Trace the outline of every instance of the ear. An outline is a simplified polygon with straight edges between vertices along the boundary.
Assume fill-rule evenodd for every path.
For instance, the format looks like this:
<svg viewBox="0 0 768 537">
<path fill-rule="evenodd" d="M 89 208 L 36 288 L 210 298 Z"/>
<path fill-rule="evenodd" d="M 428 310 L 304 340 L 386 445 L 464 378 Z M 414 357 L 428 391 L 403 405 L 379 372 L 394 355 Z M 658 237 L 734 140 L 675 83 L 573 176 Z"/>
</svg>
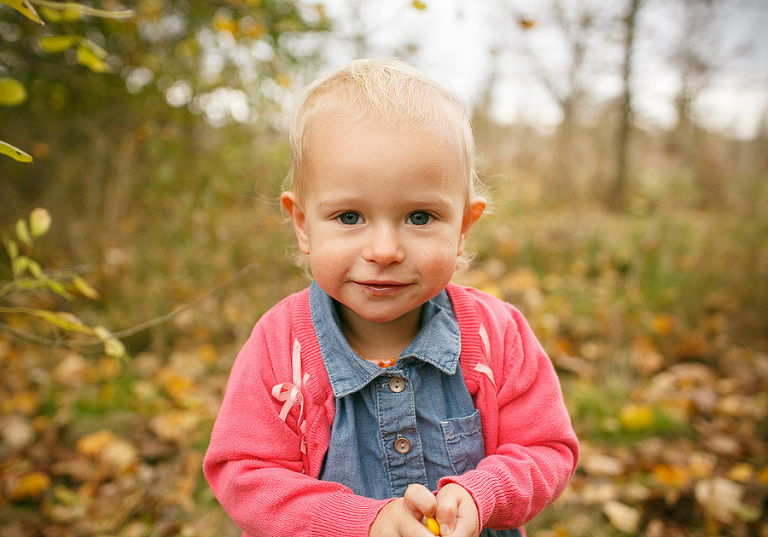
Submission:
<svg viewBox="0 0 768 537">
<path fill-rule="evenodd" d="M 466 241 L 472 227 L 482 215 L 487 205 L 487 201 L 481 197 L 475 197 L 470 200 L 465 209 L 463 217 L 457 252 L 457 256 L 461 256 L 464 251 Z"/>
<path fill-rule="evenodd" d="M 280 199 L 282 206 L 291 218 L 300 251 L 304 254 L 309 254 L 309 245 L 308 236 L 306 228 L 306 220 L 304 212 L 295 193 L 290 191 L 286 191 L 281 194 Z"/>
</svg>

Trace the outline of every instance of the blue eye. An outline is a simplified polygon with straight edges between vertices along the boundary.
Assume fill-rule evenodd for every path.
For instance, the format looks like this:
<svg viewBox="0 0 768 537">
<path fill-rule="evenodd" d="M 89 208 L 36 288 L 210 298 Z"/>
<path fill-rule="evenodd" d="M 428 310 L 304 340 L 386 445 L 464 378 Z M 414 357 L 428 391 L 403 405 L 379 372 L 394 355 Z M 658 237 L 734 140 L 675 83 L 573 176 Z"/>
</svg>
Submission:
<svg viewBox="0 0 768 537">
<path fill-rule="evenodd" d="M 347 212 L 338 216 L 337 219 L 340 223 L 347 225 L 352 225 L 357 224 L 360 220 L 360 214 L 353 212 Z"/>
<path fill-rule="evenodd" d="M 428 223 L 432 220 L 432 216 L 426 212 L 415 212 L 408 216 L 408 220 L 411 224 L 419 226 L 424 225 Z"/>
</svg>

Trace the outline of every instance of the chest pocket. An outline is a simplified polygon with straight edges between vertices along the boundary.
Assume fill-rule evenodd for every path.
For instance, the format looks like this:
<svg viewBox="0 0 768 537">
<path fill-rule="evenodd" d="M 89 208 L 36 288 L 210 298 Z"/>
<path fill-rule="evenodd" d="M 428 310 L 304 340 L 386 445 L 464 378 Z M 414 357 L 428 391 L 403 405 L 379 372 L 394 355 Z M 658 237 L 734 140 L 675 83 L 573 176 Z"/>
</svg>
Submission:
<svg viewBox="0 0 768 537">
<path fill-rule="evenodd" d="M 485 456 L 480 412 L 476 409 L 470 416 L 448 419 L 440 422 L 448 455 L 454 474 L 458 475 L 474 469 Z"/>
</svg>

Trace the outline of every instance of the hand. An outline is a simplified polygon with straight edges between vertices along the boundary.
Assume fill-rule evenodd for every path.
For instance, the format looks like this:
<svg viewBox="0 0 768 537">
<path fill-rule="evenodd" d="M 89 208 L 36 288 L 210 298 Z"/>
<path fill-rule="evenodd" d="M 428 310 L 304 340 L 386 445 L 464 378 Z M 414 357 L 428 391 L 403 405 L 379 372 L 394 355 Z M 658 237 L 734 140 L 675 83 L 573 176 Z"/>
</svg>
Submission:
<svg viewBox="0 0 768 537">
<path fill-rule="evenodd" d="M 382 508 L 370 528 L 368 537 L 434 537 L 432 533 L 427 529 L 423 522 L 426 516 L 434 516 L 436 505 L 435 495 L 422 485 L 412 484 L 406 490 L 403 497 L 392 501 Z"/>
<path fill-rule="evenodd" d="M 467 490 L 457 484 L 452 483 L 443 487 L 436 495 L 437 506 L 435 512 L 435 517 L 439 525 L 442 537 L 477 537 L 479 533 L 479 518 L 478 509 L 472 497 Z"/>
</svg>

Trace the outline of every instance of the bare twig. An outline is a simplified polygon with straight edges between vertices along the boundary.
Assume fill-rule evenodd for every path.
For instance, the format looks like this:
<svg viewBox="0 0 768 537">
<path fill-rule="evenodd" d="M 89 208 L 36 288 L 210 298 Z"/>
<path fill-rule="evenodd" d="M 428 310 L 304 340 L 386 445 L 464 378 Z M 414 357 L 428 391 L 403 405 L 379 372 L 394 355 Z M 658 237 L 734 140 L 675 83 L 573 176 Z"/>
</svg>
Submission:
<svg viewBox="0 0 768 537">
<path fill-rule="evenodd" d="M 131 336 L 148 329 L 170 322 L 184 312 L 199 306 L 202 302 L 221 291 L 260 267 L 260 263 L 253 263 L 243 267 L 235 274 L 216 286 L 194 301 L 172 312 L 111 334 L 117 339 Z M 96 341 L 55 340 L 20 331 L 4 323 L 0 323 L 0 330 L 7 332 L 17 338 L 43 347 L 60 348 L 91 348 L 103 345 L 102 340 Z"/>
</svg>

